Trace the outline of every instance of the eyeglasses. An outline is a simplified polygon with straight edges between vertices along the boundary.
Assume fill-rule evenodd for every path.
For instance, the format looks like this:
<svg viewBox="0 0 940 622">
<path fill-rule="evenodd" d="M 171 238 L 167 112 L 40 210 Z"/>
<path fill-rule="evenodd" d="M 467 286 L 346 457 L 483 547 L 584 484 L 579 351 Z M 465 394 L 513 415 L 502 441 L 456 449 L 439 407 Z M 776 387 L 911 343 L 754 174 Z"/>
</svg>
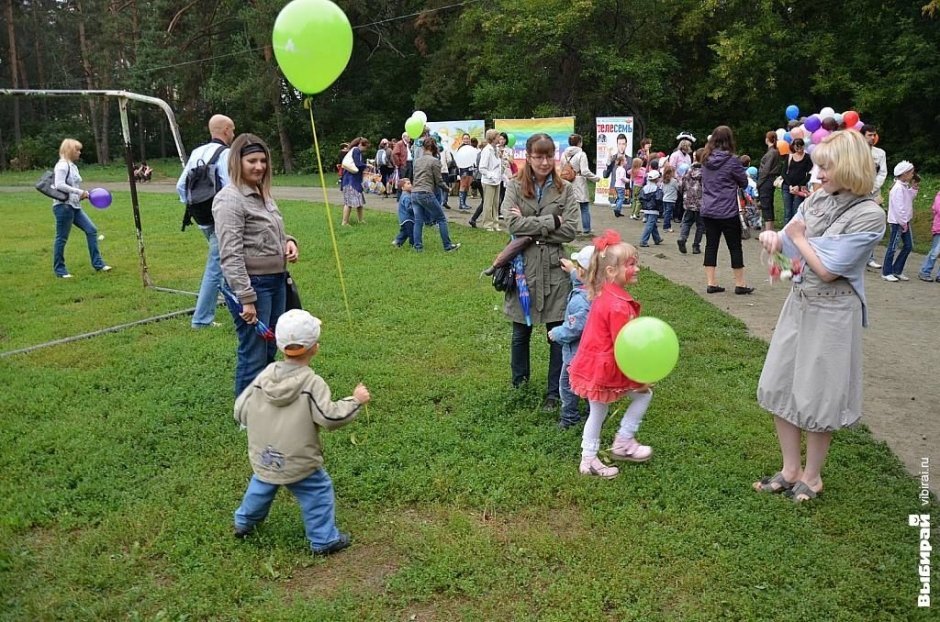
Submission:
<svg viewBox="0 0 940 622">
<path fill-rule="evenodd" d="M 554 155 L 536 155 L 530 154 L 528 157 L 533 160 L 538 161 L 545 162 L 554 161 L 555 157 Z"/>
</svg>

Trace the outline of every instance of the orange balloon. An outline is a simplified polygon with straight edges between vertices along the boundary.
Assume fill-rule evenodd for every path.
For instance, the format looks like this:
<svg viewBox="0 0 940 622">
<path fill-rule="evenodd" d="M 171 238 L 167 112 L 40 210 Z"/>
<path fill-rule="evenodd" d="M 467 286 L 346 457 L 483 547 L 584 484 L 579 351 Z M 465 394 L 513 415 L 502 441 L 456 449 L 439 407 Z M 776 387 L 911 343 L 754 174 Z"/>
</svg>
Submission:
<svg viewBox="0 0 940 622">
<path fill-rule="evenodd" d="M 877 145 L 880 139 L 880 135 L 876 133 L 874 137 L 873 144 L 876 145 Z"/>
<path fill-rule="evenodd" d="M 780 155 L 790 155 L 790 145 L 784 140 L 778 140 L 777 143 L 777 149 Z"/>
</svg>

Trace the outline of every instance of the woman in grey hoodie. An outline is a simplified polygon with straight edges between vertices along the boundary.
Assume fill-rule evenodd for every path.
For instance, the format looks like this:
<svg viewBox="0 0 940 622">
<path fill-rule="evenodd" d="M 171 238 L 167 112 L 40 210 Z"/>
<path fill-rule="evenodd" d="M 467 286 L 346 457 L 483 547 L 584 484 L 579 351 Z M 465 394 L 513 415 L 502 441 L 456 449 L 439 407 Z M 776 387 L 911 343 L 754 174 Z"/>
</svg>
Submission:
<svg viewBox="0 0 940 622">
<path fill-rule="evenodd" d="M 735 284 L 734 294 L 750 294 L 754 289 L 747 286 L 745 279 L 739 215 L 738 190 L 747 187 L 747 177 L 745 169 L 735 154 L 735 144 L 732 130 L 726 126 L 718 126 L 711 134 L 702 157 L 702 201 L 701 214 L 705 226 L 706 244 L 704 259 L 705 272 L 707 280 L 707 294 L 724 292 L 725 288 L 718 286 L 716 273 L 717 255 L 720 239 L 723 235 L 730 254 Z"/>
</svg>

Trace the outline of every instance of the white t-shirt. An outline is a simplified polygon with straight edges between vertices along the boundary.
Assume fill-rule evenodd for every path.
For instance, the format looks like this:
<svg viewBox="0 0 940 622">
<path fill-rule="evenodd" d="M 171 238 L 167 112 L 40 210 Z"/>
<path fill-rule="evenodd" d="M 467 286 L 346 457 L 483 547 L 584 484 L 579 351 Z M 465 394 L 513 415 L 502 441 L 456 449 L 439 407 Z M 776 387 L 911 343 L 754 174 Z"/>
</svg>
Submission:
<svg viewBox="0 0 940 622">
<path fill-rule="evenodd" d="M 616 170 L 615 185 L 616 188 L 625 188 L 628 175 L 626 169 L 622 166 L 616 166 L 615 169 Z"/>
</svg>

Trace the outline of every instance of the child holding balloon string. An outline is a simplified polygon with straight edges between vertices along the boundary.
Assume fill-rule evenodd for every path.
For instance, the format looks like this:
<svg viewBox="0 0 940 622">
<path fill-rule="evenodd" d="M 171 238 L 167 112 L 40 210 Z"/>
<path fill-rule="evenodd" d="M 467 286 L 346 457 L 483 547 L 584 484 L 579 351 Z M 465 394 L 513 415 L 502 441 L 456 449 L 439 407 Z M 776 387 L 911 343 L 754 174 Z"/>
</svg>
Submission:
<svg viewBox="0 0 940 622">
<path fill-rule="evenodd" d="M 569 368 L 569 375 L 572 392 L 589 400 L 589 414 L 582 437 L 582 456 L 579 468 L 581 474 L 609 479 L 618 476 L 619 468 L 605 464 L 597 458 L 601 429 L 608 414 L 610 404 L 628 394 L 632 401 L 623 416 L 611 450 L 613 460 L 644 462 L 651 457 L 653 449 L 636 441 L 635 435 L 651 401 L 652 393 L 650 386 L 631 380 L 618 367 L 614 353 L 615 340 L 623 326 L 640 314 L 640 306 L 625 289 L 628 284 L 636 283 L 639 269 L 637 248 L 622 241 L 617 231 L 609 230 L 592 242 L 595 248 L 586 277 L 586 284 L 592 305 L 581 339 L 580 347 Z"/>
</svg>

